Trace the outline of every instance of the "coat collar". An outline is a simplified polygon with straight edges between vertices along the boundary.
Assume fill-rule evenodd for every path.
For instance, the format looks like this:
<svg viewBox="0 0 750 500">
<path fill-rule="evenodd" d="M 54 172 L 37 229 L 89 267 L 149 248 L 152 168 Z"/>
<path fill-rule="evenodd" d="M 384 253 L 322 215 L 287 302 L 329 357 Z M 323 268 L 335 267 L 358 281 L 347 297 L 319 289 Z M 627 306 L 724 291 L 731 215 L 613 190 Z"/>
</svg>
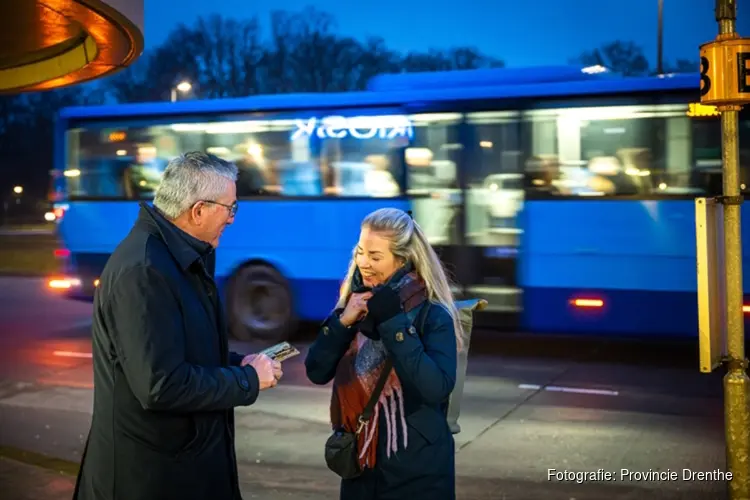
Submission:
<svg viewBox="0 0 750 500">
<path fill-rule="evenodd" d="M 147 232 L 161 237 L 169 250 L 183 270 L 187 269 L 197 260 L 202 260 L 205 266 L 206 262 L 213 253 L 214 249 L 210 244 L 197 239 L 182 230 L 169 220 L 156 208 L 141 201 L 137 223 L 145 228 Z"/>
</svg>

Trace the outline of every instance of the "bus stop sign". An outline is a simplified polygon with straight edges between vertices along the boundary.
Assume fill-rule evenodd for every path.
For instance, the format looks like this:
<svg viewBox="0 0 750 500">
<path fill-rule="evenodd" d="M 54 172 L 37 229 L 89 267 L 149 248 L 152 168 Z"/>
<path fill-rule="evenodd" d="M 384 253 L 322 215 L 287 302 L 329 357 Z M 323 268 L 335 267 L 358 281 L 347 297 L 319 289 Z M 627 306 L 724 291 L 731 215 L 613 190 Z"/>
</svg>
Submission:
<svg viewBox="0 0 750 500">
<path fill-rule="evenodd" d="M 750 39 L 744 38 L 732 38 L 710 42 L 700 46 L 700 72 L 701 80 L 700 85 L 701 103 L 709 105 L 742 105 L 750 103 Z"/>
</svg>

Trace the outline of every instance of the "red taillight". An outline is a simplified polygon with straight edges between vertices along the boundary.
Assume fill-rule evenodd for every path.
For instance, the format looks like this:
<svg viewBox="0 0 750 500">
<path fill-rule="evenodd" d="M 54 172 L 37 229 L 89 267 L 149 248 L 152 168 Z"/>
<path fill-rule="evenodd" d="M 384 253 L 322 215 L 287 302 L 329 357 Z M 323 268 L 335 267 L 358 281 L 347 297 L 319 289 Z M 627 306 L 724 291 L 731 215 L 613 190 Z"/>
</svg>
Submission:
<svg viewBox="0 0 750 500">
<path fill-rule="evenodd" d="M 575 298 L 570 301 L 574 307 L 583 308 L 601 308 L 604 306 L 604 302 L 602 299 L 594 298 Z"/>
<path fill-rule="evenodd" d="M 65 211 L 63 208 L 59 207 L 53 210 L 56 220 L 60 221 L 59 220 L 63 217 Z"/>
<path fill-rule="evenodd" d="M 54 252 L 54 256 L 57 258 L 66 258 L 70 256 L 70 250 L 66 249 L 62 248 L 64 249 L 55 249 Z"/>
<path fill-rule="evenodd" d="M 81 282 L 79 278 L 65 277 L 60 277 L 48 280 L 48 287 L 52 289 L 67 289 L 76 288 L 81 286 Z"/>
</svg>

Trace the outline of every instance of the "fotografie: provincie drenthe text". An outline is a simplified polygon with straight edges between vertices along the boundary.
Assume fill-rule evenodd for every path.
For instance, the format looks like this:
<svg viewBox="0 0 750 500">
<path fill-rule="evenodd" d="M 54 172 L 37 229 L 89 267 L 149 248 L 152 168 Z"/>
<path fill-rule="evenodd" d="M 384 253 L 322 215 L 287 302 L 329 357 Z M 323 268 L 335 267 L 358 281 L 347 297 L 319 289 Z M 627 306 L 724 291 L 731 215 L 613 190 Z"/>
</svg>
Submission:
<svg viewBox="0 0 750 500">
<path fill-rule="evenodd" d="M 634 471 L 627 469 L 622 469 L 618 472 L 605 470 L 601 468 L 597 470 L 588 472 L 548 469 L 547 481 L 553 481 L 574 482 L 578 483 L 591 482 L 618 481 L 731 481 L 732 473 L 716 469 L 712 471 L 696 471 L 684 468 L 680 471 L 674 471 L 670 469 L 662 470 Z"/>
</svg>

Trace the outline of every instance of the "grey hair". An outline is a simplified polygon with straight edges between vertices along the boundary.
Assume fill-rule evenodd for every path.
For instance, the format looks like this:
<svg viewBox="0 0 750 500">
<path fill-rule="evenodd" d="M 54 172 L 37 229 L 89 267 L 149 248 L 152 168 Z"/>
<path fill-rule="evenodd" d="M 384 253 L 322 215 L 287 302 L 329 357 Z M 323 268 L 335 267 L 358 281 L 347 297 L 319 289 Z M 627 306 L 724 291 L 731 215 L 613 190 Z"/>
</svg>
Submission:
<svg viewBox="0 0 750 500">
<path fill-rule="evenodd" d="M 166 216 L 172 219 L 176 218 L 192 207 L 197 202 L 203 200 L 215 200 L 226 190 L 226 180 L 236 182 L 238 174 L 238 169 L 234 164 L 221 159 L 215 156 L 198 151 L 183 154 L 171 160 L 165 170 L 159 186 L 155 194 L 154 205 Z"/>
</svg>

